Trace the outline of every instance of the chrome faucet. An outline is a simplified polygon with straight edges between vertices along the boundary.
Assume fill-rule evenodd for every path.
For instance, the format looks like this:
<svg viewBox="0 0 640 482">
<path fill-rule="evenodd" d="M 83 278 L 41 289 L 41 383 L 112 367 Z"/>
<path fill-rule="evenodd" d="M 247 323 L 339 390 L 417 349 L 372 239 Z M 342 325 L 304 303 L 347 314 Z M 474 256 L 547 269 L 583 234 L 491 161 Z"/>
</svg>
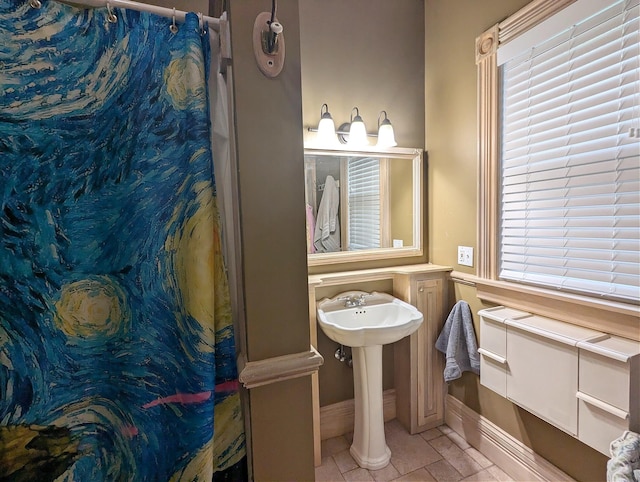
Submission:
<svg viewBox="0 0 640 482">
<path fill-rule="evenodd" d="M 364 294 L 360 294 L 358 295 L 352 295 L 338 298 L 338 301 L 344 301 L 344 306 L 348 308 L 351 307 L 362 306 L 366 304 L 365 298 L 370 295 Z"/>
</svg>

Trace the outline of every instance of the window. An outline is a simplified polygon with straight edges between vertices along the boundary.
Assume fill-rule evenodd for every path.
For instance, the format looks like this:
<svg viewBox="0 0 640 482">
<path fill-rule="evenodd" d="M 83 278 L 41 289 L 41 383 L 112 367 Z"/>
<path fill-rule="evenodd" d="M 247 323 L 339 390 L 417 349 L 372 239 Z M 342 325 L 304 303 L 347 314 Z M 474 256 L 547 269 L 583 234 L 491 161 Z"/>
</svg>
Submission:
<svg viewBox="0 0 640 482">
<path fill-rule="evenodd" d="M 349 159 L 347 166 L 349 223 L 348 228 L 348 245 L 350 250 L 377 248 L 381 247 L 380 231 L 381 221 L 380 170 L 380 159 L 369 157 Z"/>
<path fill-rule="evenodd" d="M 628 132 L 640 119 L 639 21 L 637 3 L 632 10 L 630 1 L 617 2 L 503 62 L 499 50 L 498 61 L 502 85 L 500 119 L 501 148 L 500 157 L 500 188 L 499 275 L 501 279 L 522 282 L 617 299 L 637 301 L 640 288 L 639 258 L 640 236 L 640 140 Z"/>
<path fill-rule="evenodd" d="M 640 88 L 638 60 L 638 0 L 603 1 L 583 0 L 535 0 L 476 39 L 476 60 L 478 69 L 479 191 L 478 275 L 475 279 L 479 298 L 640 340 L 638 299 L 639 285 L 639 212 Z"/>
</svg>

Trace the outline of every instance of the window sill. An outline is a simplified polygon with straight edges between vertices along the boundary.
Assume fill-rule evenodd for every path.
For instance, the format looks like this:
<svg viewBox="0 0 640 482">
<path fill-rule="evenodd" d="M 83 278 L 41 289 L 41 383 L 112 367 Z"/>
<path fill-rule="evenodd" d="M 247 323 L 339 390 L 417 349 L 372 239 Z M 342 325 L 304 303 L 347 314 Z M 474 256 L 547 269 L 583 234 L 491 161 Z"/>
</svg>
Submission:
<svg viewBox="0 0 640 482">
<path fill-rule="evenodd" d="M 478 298 L 485 302 L 498 304 L 552 318 L 588 328 L 635 340 L 640 342 L 640 307 L 636 305 L 593 298 L 508 282 L 488 279 L 460 272 L 456 271 L 451 273 L 452 280 L 475 285 Z"/>
</svg>

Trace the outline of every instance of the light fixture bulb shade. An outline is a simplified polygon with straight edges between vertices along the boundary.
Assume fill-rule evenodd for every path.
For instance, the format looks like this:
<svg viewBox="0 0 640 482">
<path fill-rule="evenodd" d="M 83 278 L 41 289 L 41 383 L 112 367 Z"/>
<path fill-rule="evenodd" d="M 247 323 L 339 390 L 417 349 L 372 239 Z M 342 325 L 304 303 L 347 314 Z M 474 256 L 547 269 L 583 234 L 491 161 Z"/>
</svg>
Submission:
<svg viewBox="0 0 640 482">
<path fill-rule="evenodd" d="M 317 138 L 317 143 L 322 146 L 334 146 L 339 144 L 335 128 L 334 122 L 330 114 L 326 113 L 322 115 L 322 116 L 318 125 Z"/>
<path fill-rule="evenodd" d="M 366 128 L 362 119 L 358 114 L 353 120 L 350 125 L 349 134 L 348 138 L 347 145 L 352 146 L 365 146 L 369 144 L 367 136 Z"/>
<path fill-rule="evenodd" d="M 376 145 L 379 147 L 393 147 L 397 145 L 395 138 L 393 127 L 389 120 L 385 119 L 381 124 L 379 128 L 378 135 L 378 140 Z"/>
</svg>

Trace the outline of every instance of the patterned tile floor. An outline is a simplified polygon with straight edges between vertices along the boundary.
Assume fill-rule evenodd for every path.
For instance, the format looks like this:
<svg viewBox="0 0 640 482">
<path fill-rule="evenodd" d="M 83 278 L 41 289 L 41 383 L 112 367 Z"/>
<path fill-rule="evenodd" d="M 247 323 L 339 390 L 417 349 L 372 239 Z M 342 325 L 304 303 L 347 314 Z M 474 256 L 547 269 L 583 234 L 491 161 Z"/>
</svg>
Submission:
<svg viewBox="0 0 640 482">
<path fill-rule="evenodd" d="M 322 464 L 315 469 L 316 482 L 361 481 L 414 481 L 418 482 L 443 481 L 490 481 L 513 482 L 509 476 L 467 443 L 464 439 L 445 425 L 411 436 L 396 419 L 385 423 L 386 442 L 391 451 L 391 463 L 385 468 L 378 470 L 367 470 L 359 467 L 349 453 L 352 435 L 347 435 L 324 440 L 322 444 Z"/>
</svg>

